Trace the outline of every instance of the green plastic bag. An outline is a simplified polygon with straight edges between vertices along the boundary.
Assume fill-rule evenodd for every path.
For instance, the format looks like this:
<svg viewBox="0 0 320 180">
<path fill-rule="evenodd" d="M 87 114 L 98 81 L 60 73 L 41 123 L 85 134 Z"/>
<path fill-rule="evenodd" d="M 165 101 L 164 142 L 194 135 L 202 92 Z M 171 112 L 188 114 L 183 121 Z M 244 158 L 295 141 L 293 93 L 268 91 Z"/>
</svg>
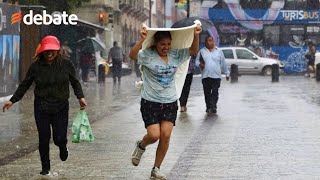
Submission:
<svg viewBox="0 0 320 180">
<path fill-rule="evenodd" d="M 72 142 L 75 143 L 79 143 L 83 141 L 90 142 L 91 142 L 95 139 L 94 138 L 90 124 L 87 114 L 84 110 L 80 110 L 73 121 L 72 128 Z"/>
</svg>

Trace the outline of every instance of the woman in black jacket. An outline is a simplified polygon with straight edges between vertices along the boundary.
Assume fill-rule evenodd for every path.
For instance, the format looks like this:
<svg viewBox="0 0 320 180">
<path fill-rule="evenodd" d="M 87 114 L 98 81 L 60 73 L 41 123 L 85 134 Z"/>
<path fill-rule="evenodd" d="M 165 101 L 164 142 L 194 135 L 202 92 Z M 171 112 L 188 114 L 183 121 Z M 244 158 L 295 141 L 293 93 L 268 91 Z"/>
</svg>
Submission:
<svg viewBox="0 0 320 180">
<path fill-rule="evenodd" d="M 25 78 L 21 83 L 16 91 L 9 101 L 6 102 L 3 107 L 3 112 L 9 109 L 13 104 L 17 102 L 22 98 L 33 82 L 35 83 L 34 96 L 35 96 L 34 103 L 34 114 L 39 137 L 39 149 L 42 167 L 41 175 L 50 175 L 49 143 L 51 136 L 51 130 L 50 126 L 52 127 L 54 144 L 58 146 L 60 151 L 60 159 L 65 162 L 68 158 L 67 141 L 68 115 L 69 109 L 69 104 L 68 100 L 69 96 L 69 85 L 70 83 L 78 100 L 79 98 L 80 109 L 85 109 L 87 104 L 83 94 L 82 88 L 80 83 L 76 77 L 75 69 L 72 63 L 68 60 L 63 60 L 59 54 L 60 46 L 58 39 L 54 36 L 47 36 L 42 39 L 40 48 L 37 50 L 35 60 L 30 67 Z"/>
</svg>

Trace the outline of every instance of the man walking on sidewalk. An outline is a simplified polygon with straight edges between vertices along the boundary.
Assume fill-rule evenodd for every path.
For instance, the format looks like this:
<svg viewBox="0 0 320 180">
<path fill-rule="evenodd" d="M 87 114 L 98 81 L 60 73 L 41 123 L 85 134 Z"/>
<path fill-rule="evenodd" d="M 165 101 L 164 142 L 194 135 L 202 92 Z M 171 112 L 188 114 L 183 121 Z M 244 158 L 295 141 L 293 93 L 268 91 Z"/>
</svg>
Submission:
<svg viewBox="0 0 320 180">
<path fill-rule="evenodd" d="M 202 81 L 205 98 L 206 106 L 206 113 L 217 113 L 217 104 L 219 96 L 219 90 L 221 79 L 222 70 L 226 76 L 226 80 L 229 80 L 229 71 L 226 65 L 225 58 L 223 52 L 216 47 L 213 37 L 207 36 L 205 39 L 205 47 L 200 50 L 197 56 L 196 61 L 196 65 L 202 69 Z"/>
<path fill-rule="evenodd" d="M 122 82 L 121 81 L 122 71 L 122 62 L 125 56 L 122 49 L 118 46 L 118 42 L 116 41 L 114 41 L 113 46 L 110 50 L 108 57 L 108 62 L 112 61 L 112 67 L 113 83 L 116 83 L 116 79 L 118 78 L 118 83 Z"/>
</svg>

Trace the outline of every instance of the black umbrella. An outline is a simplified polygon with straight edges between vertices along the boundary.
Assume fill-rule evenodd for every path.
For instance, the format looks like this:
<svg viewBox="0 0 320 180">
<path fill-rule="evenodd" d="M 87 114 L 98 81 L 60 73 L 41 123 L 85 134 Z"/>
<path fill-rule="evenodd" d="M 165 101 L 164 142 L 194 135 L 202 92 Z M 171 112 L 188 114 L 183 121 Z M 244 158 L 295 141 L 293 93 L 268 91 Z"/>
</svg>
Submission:
<svg viewBox="0 0 320 180">
<path fill-rule="evenodd" d="M 202 25 L 202 29 L 204 30 L 208 30 L 209 29 L 213 26 L 214 26 L 212 22 L 209 20 L 198 17 L 188 17 L 190 18 L 185 18 L 174 23 L 171 28 L 176 28 L 185 27 L 193 25 L 195 20 L 199 20 L 200 21 Z"/>
<path fill-rule="evenodd" d="M 82 48 L 80 48 L 81 52 L 92 53 L 99 51 L 104 51 L 106 47 L 105 46 L 103 42 L 102 42 L 98 39 L 94 37 L 89 37 L 82 39 L 78 41 L 78 45 Z"/>
</svg>

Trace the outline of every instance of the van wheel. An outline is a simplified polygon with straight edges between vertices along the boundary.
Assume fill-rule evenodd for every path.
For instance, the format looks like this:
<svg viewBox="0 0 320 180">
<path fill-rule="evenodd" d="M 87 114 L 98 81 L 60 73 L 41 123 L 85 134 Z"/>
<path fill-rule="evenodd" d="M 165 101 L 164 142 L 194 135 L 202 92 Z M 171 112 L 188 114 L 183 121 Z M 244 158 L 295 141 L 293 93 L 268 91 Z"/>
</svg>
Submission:
<svg viewBox="0 0 320 180">
<path fill-rule="evenodd" d="M 272 74 L 272 70 L 271 66 L 265 66 L 262 71 L 262 74 L 265 76 L 271 76 Z"/>
</svg>

